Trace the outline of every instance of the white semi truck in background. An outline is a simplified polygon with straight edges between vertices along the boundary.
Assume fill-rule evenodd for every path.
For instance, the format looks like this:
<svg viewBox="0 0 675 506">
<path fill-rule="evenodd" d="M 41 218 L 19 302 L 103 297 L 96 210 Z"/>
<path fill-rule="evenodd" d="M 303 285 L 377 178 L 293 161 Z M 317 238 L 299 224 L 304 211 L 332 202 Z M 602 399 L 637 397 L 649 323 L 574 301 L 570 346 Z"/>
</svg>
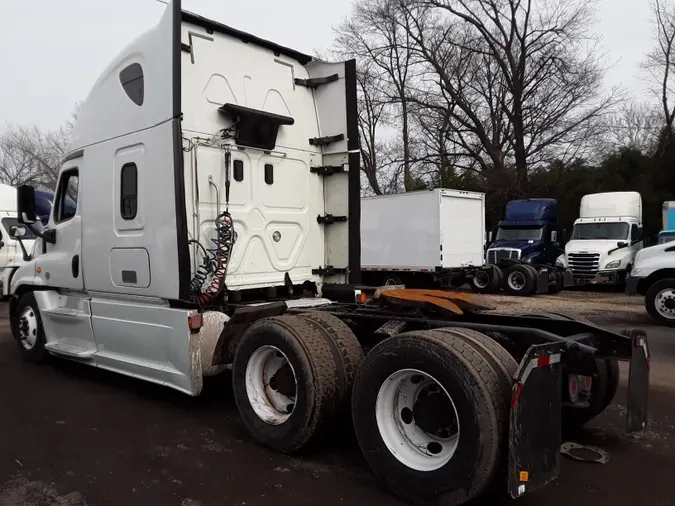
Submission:
<svg viewBox="0 0 675 506">
<path fill-rule="evenodd" d="M 646 333 L 632 328 L 618 333 L 554 311 L 532 315 L 494 314 L 474 296 L 433 290 L 394 289 L 360 284 L 360 173 L 356 61 L 328 63 L 182 9 L 179 0 L 170 1 L 158 25 L 132 42 L 107 66 L 84 102 L 61 168 L 49 221 L 44 228 L 37 217 L 34 188 L 18 188 L 18 237 L 30 230 L 38 237 L 30 257 L 11 278 L 10 324 L 22 360 L 35 364 L 55 356 L 167 386 L 192 396 L 200 395 L 205 377 L 231 370 L 234 398 L 244 426 L 263 445 L 288 454 L 306 450 L 333 431 L 342 429 L 348 411 L 364 458 L 389 489 L 411 502 L 449 506 L 461 505 L 500 485 L 516 498 L 554 481 L 560 468 L 561 424 L 577 427 L 599 415 L 612 402 L 618 383 L 618 360 L 630 361 L 626 430 L 639 431 L 646 427 L 649 359 Z M 413 240 L 401 233 L 400 242 Z"/>
<path fill-rule="evenodd" d="M 642 217 L 642 199 L 638 192 L 608 192 L 585 195 L 581 200 L 579 217 L 576 221 L 569 241 L 565 247 L 565 253 L 557 261 L 558 265 L 569 268 L 572 272 L 575 285 L 592 284 L 610 284 L 623 286 L 633 266 L 635 257 L 643 246 Z"/>
<path fill-rule="evenodd" d="M 666 200 L 663 204 L 662 228 L 657 245 L 642 249 L 636 256 L 631 274 L 626 283 L 626 293 L 632 295 L 639 294 L 645 297 L 645 306 L 648 313 L 658 322 L 667 326 L 675 327 L 675 206 L 675 202 Z"/>
</svg>

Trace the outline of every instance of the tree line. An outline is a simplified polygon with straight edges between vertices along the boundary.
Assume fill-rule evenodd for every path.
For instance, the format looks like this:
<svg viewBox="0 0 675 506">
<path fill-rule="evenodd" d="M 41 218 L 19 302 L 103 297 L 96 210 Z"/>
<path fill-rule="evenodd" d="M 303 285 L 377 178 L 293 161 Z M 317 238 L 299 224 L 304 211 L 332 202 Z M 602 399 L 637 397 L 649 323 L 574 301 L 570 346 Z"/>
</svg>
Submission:
<svg viewBox="0 0 675 506">
<path fill-rule="evenodd" d="M 654 234 L 660 230 L 662 201 L 675 199 L 673 125 L 675 118 L 675 7 L 671 0 L 651 0 L 654 27 L 654 45 L 641 66 L 641 77 L 648 83 L 650 94 L 639 101 L 629 100 L 622 89 L 604 86 L 608 59 L 602 51 L 600 38 L 593 32 L 597 0 L 357 0 L 349 18 L 336 29 L 336 40 L 331 57 L 357 59 L 363 190 L 365 194 L 380 194 L 443 187 L 486 192 L 489 226 L 495 226 L 510 199 L 532 197 L 551 197 L 559 199 L 561 225 L 570 229 L 583 194 L 604 191 L 635 190 L 643 195 L 646 234 Z"/>
</svg>

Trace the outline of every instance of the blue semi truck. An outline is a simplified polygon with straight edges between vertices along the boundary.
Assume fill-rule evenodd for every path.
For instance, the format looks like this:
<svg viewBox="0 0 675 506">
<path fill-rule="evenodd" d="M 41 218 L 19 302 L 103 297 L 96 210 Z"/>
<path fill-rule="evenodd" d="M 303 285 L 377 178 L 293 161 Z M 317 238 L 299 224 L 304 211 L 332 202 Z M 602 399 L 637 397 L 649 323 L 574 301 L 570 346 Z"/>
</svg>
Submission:
<svg viewBox="0 0 675 506">
<path fill-rule="evenodd" d="M 564 231 L 558 230 L 558 218 L 557 203 L 555 199 L 535 198 L 511 201 L 507 204 L 504 220 L 500 221 L 494 239 L 490 233 L 489 244 L 486 253 L 486 262 L 492 269 L 473 279 L 471 285 L 473 290 L 482 293 L 496 292 L 501 290 L 514 295 L 526 295 L 548 293 L 557 293 L 565 287 L 573 284 L 571 272 L 557 265 L 556 260 L 563 252 L 560 242 L 564 240 Z"/>
</svg>

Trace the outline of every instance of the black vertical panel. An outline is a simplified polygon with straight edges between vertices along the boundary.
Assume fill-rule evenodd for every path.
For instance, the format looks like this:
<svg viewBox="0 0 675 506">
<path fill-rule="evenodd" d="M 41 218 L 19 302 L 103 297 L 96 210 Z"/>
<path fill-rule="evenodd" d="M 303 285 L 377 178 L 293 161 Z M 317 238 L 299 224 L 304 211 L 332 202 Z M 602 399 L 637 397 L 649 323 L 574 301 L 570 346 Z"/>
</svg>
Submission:
<svg viewBox="0 0 675 506">
<path fill-rule="evenodd" d="M 348 209 L 349 217 L 348 224 L 349 250 L 348 254 L 349 262 L 349 283 L 361 283 L 361 265 L 360 216 L 361 212 L 360 201 L 360 144 L 358 124 L 357 86 L 356 71 L 356 61 L 352 59 L 345 63 L 346 112 L 347 126 L 348 148 L 350 152 L 348 156 L 349 168 L 348 179 Z"/>
<path fill-rule="evenodd" d="M 188 233 L 185 197 L 185 186 L 181 120 L 182 120 L 181 101 L 181 29 L 182 17 L 181 0 L 173 0 L 173 38 L 171 47 L 173 64 L 172 69 L 173 137 L 175 198 L 176 228 L 178 260 L 178 281 L 179 287 L 178 299 L 187 300 L 190 294 L 190 260 L 188 242 Z"/>
<path fill-rule="evenodd" d="M 244 177 L 244 173 L 243 162 L 242 160 L 234 160 L 233 163 L 233 177 L 235 181 L 239 182 L 243 181 Z"/>
</svg>

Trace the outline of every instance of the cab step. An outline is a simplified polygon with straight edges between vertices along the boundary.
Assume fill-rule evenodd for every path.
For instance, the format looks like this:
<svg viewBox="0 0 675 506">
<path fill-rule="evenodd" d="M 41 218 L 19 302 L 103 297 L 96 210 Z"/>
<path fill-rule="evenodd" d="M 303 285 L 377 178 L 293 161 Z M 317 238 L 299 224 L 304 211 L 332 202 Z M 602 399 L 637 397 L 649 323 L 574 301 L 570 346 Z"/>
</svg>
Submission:
<svg viewBox="0 0 675 506">
<path fill-rule="evenodd" d="M 69 357 L 83 359 L 92 357 L 96 353 L 96 349 L 90 349 L 59 342 L 45 343 L 45 349 L 51 353 Z"/>
</svg>

